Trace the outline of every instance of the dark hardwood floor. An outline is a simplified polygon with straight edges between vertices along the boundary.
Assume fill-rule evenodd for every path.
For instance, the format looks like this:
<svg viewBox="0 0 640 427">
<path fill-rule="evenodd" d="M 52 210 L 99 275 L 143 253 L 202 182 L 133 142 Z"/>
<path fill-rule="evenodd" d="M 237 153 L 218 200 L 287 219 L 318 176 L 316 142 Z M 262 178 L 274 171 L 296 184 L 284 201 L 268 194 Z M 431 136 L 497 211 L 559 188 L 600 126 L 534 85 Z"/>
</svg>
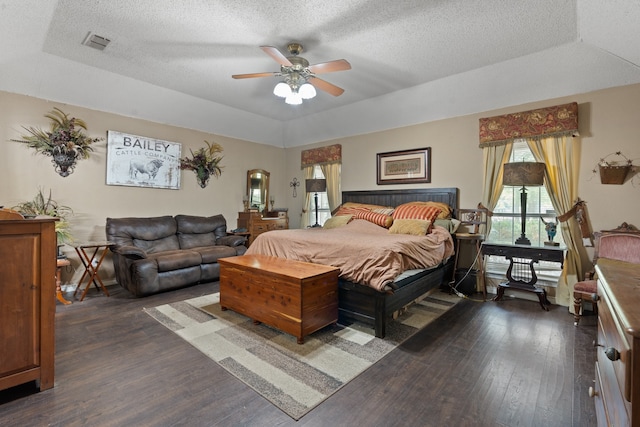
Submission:
<svg viewBox="0 0 640 427">
<path fill-rule="evenodd" d="M 68 306 L 58 305 L 56 317 L 56 367 L 55 388 L 35 393 L 33 383 L 0 392 L 0 426 L 347 426 L 595 426 L 595 408 L 586 390 L 592 385 L 595 352 L 591 344 L 596 335 L 596 316 L 585 316 L 577 328 L 565 307 L 552 306 L 549 312 L 542 311 L 536 302 L 507 299 L 503 301 L 480 303 L 466 299 L 296 422 L 194 348 L 144 313 L 142 309 L 218 291 L 218 283 L 206 284 L 136 300 L 118 286 L 110 287 L 111 297 L 102 296 L 92 289 L 85 300 Z"/>
</svg>

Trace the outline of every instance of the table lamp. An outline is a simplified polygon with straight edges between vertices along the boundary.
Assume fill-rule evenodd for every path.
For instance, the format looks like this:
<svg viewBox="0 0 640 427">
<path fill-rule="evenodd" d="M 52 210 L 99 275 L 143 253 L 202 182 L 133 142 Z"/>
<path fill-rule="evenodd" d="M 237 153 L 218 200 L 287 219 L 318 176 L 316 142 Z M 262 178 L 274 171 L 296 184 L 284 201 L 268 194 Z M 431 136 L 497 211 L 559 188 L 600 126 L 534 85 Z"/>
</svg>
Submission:
<svg viewBox="0 0 640 427">
<path fill-rule="evenodd" d="M 315 224 L 311 227 L 322 227 L 318 222 L 318 192 L 326 192 L 326 179 L 306 179 L 306 190 L 308 193 L 315 192 L 314 198 L 315 206 Z"/>
<path fill-rule="evenodd" d="M 507 163 L 503 165 L 503 186 L 511 186 L 522 187 L 520 196 L 521 206 L 521 234 L 514 244 L 525 245 L 531 245 L 530 241 L 526 236 L 526 213 L 527 199 L 526 186 L 541 186 L 544 182 L 545 164 L 536 162 L 515 162 L 513 163 Z"/>
</svg>

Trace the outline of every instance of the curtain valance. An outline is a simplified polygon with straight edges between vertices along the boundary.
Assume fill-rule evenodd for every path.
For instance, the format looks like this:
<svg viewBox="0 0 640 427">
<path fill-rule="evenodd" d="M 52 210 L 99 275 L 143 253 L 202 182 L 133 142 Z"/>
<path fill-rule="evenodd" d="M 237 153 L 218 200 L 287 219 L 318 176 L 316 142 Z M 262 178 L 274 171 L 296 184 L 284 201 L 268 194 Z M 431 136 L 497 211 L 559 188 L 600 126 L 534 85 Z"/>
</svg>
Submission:
<svg viewBox="0 0 640 427">
<path fill-rule="evenodd" d="M 516 113 L 479 119 L 479 133 L 480 149 L 489 146 L 501 145 L 511 142 L 515 139 L 524 138 L 532 138 L 552 136 L 578 136 L 578 107 L 577 102 Z"/>
<path fill-rule="evenodd" d="M 341 163 L 341 144 L 335 144 L 335 145 L 305 150 L 301 151 L 301 169 L 312 165 L 334 163 Z"/>
</svg>

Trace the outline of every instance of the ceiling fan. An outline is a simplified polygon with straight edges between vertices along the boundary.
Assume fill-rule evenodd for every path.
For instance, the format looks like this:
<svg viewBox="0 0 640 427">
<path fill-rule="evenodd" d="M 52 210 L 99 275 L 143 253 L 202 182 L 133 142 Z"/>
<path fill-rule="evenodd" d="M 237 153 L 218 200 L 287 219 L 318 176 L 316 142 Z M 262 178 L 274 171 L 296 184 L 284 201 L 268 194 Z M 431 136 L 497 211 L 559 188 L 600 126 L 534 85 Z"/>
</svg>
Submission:
<svg viewBox="0 0 640 427">
<path fill-rule="evenodd" d="M 274 76 L 284 78 L 284 82 L 278 83 L 274 89 L 274 94 L 284 98 L 288 104 L 301 104 L 303 99 L 313 98 L 316 94 L 315 87 L 334 96 L 340 96 L 345 90 L 316 76 L 316 75 L 326 73 L 352 69 L 350 63 L 343 59 L 325 62 L 312 65 L 303 57 L 297 56 L 303 51 L 303 46 L 298 43 L 291 43 L 287 46 L 290 56 L 286 56 L 275 47 L 271 46 L 260 46 L 261 49 L 281 65 L 279 72 L 271 72 L 231 75 L 235 79 L 239 79 Z"/>
</svg>

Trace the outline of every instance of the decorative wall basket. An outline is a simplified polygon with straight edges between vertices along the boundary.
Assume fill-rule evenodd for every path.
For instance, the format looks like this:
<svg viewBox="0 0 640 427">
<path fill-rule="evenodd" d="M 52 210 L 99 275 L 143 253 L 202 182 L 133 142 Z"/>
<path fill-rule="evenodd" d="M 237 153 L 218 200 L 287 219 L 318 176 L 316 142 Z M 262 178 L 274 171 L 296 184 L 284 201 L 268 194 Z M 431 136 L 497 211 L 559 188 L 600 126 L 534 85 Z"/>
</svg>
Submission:
<svg viewBox="0 0 640 427">
<path fill-rule="evenodd" d="M 614 184 L 619 185 L 624 184 L 626 178 L 628 174 L 631 169 L 631 165 L 611 166 L 604 166 L 600 165 L 599 170 L 601 182 L 603 184 Z"/>
</svg>

